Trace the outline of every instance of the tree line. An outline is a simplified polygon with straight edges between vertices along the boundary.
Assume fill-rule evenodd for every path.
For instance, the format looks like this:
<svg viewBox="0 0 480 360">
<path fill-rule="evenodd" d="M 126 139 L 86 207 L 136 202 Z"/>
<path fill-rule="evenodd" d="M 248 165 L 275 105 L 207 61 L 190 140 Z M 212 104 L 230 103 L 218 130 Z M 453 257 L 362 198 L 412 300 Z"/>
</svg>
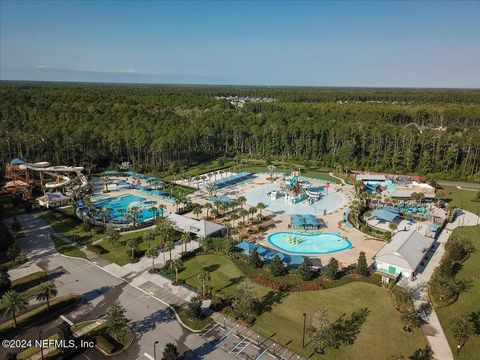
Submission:
<svg viewBox="0 0 480 360">
<path fill-rule="evenodd" d="M 290 88 L 245 88 L 217 87 L 24 83 L 3 83 L 0 89 L 0 158 L 4 163 L 17 156 L 27 157 L 31 162 L 44 160 L 59 164 L 81 165 L 92 171 L 102 170 L 124 161 L 131 161 L 138 170 L 154 172 L 167 171 L 172 165 L 185 167 L 216 156 L 267 158 L 289 161 L 310 161 L 319 166 L 333 167 L 340 163 L 342 167 L 397 172 L 438 173 L 445 177 L 475 180 L 480 170 L 480 107 L 474 105 L 476 90 L 334 89 Z M 279 100 L 274 103 L 251 103 L 240 109 L 233 108 L 226 100 L 214 100 L 212 95 L 227 95 L 241 93 L 275 97 Z M 355 102 L 356 98 L 372 93 L 380 95 L 383 91 L 398 103 L 385 103 Z M 332 94 L 339 92 L 352 101 L 340 104 L 329 100 L 332 95 L 318 98 L 318 102 L 302 98 L 303 94 Z M 416 104 L 401 103 L 400 99 L 408 94 L 418 100 Z M 436 102 L 429 103 L 429 97 L 436 97 Z"/>
</svg>

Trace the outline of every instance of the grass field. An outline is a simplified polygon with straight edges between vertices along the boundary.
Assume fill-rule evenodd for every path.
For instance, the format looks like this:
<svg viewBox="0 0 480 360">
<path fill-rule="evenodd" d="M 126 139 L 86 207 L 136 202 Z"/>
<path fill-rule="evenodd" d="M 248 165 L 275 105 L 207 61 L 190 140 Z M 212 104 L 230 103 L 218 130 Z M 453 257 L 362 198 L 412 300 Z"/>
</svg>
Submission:
<svg viewBox="0 0 480 360">
<path fill-rule="evenodd" d="M 473 201 L 476 197 L 477 191 L 459 189 L 455 187 L 444 186 L 443 188 L 446 194 L 446 198 L 449 203 L 459 208 L 462 208 L 473 213 L 478 214 L 480 210 L 480 202 Z"/>
<path fill-rule="evenodd" d="M 311 344 L 304 349 L 301 347 L 303 320 L 302 314 L 306 311 L 308 320 L 321 305 L 327 308 L 332 319 L 336 318 L 344 312 L 349 313 L 363 307 L 370 308 L 370 313 L 355 344 L 335 350 L 329 350 L 325 356 L 313 355 L 315 359 L 388 359 L 391 355 L 398 354 L 409 356 L 418 348 L 426 346 L 422 332 L 417 330 L 411 333 L 403 332 L 399 313 L 394 309 L 390 296 L 383 288 L 370 284 L 355 282 L 332 289 L 310 292 L 288 293 L 258 317 L 253 329 L 261 333 L 307 357 L 312 354 L 314 348 Z M 243 279 L 243 273 L 227 258 L 220 255 L 200 255 L 185 262 L 185 268 L 179 275 L 188 285 L 198 288 L 202 285 L 197 276 L 203 268 L 210 271 L 211 279 L 207 285 L 228 296 L 234 296 L 238 294 L 237 286 Z M 256 286 L 258 296 L 262 297 L 273 291 L 261 286 Z"/>
<path fill-rule="evenodd" d="M 198 278 L 198 276 L 203 269 L 209 271 L 211 278 L 207 285 L 215 291 L 221 292 L 223 294 L 230 297 L 234 297 L 238 295 L 237 285 L 244 280 L 244 275 L 232 261 L 225 256 L 217 255 L 199 255 L 185 262 L 185 269 L 179 273 L 179 279 L 183 280 L 188 285 L 199 290 L 201 289 L 201 282 Z M 265 295 L 268 291 L 268 289 L 258 286 L 256 286 L 258 294 L 261 296 Z"/>
<path fill-rule="evenodd" d="M 467 314 L 480 311 L 480 226 L 468 227 L 457 228 L 451 236 L 458 235 L 472 240 L 476 248 L 476 252 L 470 255 L 470 257 L 463 263 L 463 267 L 458 274 L 458 277 L 468 282 L 470 286 L 468 290 L 460 294 L 458 300 L 452 305 L 442 308 L 435 309 L 436 311 L 453 352 L 456 359 L 480 359 L 478 349 L 480 349 L 480 337 L 475 335 L 470 337 L 458 355 L 455 355 L 456 342 L 454 338 L 451 323 L 452 320 L 462 314 Z"/>
<path fill-rule="evenodd" d="M 89 232 L 82 230 L 82 225 L 80 221 L 75 220 L 71 218 L 58 213 L 47 212 L 42 215 L 42 218 L 48 222 L 56 232 L 61 234 L 70 240 L 75 241 L 81 244 L 85 244 L 99 239 L 103 237 L 103 234 L 96 233 L 93 231 Z"/>
<path fill-rule="evenodd" d="M 58 239 L 54 239 L 53 242 L 56 250 L 60 253 L 67 256 L 82 258 L 86 259 L 87 257 L 85 253 L 71 244 Z"/>
<path fill-rule="evenodd" d="M 145 230 L 145 231 L 129 233 L 121 236 L 119 240 L 119 246 L 113 247 L 111 243 L 106 240 L 102 241 L 97 245 L 108 251 L 100 256 L 104 257 L 107 260 L 115 263 L 122 266 L 130 262 L 130 257 L 126 250 L 125 243 L 129 240 L 134 238 L 141 237 L 145 234 L 151 232 L 151 230 Z M 144 253 L 148 248 L 147 242 L 142 242 L 139 246 L 140 253 Z"/>
</svg>

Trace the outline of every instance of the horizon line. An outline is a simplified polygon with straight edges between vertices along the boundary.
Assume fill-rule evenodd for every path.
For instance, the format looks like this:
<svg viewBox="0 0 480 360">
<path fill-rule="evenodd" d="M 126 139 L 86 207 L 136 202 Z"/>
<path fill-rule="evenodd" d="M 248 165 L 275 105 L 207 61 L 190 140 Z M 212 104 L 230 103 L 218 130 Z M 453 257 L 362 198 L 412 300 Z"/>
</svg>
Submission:
<svg viewBox="0 0 480 360">
<path fill-rule="evenodd" d="M 295 88 L 338 89 L 402 89 L 411 90 L 415 89 L 434 90 L 461 90 L 476 91 L 480 90 L 480 87 L 448 87 L 408 86 L 366 86 L 324 85 L 270 85 L 264 84 L 260 85 L 244 84 L 228 84 L 188 83 L 136 82 L 106 82 L 84 81 L 52 80 L 24 80 L 0 79 L 0 83 L 47 83 L 70 84 L 82 84 L 105 85 L 133 85 L 137 86 L 141 85 L 160 86 L 176 86 L 180 87 L 184 86 L 201 87 L 241 87 L 250 88 L 254 87 L 259 88 Z"/>
</svg>

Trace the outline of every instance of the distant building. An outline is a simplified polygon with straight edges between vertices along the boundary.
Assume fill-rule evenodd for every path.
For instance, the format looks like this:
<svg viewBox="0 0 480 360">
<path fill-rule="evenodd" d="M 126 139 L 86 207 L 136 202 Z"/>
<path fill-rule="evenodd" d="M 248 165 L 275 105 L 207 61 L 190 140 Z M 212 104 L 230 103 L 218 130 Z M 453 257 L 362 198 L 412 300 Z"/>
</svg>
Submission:
<svg viewBox="0 0 480 360">
<path fill-rule="evenodd" d="M 40 206 L 42 206 L 46 208 L 56 208 L 67 205 L 69 201 L 69 197 L 62 194 L 63 193 L 57 192 L 53 192 L 55 193 L 50 193 L 43 196 L 37 199 L 38 202 Z"/>
<path fill-rule="evenodd" d="M 395 280 L 400 276 L 410 279 L 412 279 L 419 266 L 431 248 L 435 241 L 435 239 L 423 235 L 415 230 L 397 232 L 387 244 L 382 247 L 374 257 L 374 263 L 378 273 L 382 275 L 382 282 L 388 283 L 391 279 Z"/>
<path fill-rule="evenodd" d="M 359 181 L 368 182 L 383 182 L 387 180 L 386 176 L 385 175 L 375 174 L 359 174 L 355 175 L 355 180 Z"/>
</svg>

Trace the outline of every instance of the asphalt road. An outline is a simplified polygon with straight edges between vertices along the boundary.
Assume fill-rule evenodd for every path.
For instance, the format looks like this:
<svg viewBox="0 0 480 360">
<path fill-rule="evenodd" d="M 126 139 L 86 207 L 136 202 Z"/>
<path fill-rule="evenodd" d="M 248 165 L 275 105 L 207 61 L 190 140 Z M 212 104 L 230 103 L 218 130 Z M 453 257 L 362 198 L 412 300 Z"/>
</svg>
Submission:
<svg viewBox="0 0 480 360">
<path fill-rule="evenodd" d="M 132 345 L 115 359 L 149 359 L 144 354 L 153 355 L 153 342 L 160 341 L 157 345 L 157 358 L 161 358 L 161 351 L 164 345 L 169 342 L 175 343 L 180 353 L 187 351 L 186 357 L 192 359 L 226 359 L 233 358 L 220 348 L 216 348 L 214 343 L 208 342 L 199 336 L 184 329 L 177 321 L 172 311 L 164 304 L 140 289 L 114 276 L 95 265 L 80 259 L 65 257 L 55 252 L 49 238 L 51 230 L 47 223 L 36 214 L 25 214 L 18 218 L 26 231 L 25 236 L 19 240 L 19 245 L 31 260 L 25 266 L 36 265 L 48 273 L 57 286 L 59 296 L 71 293 L 81 294 L 86 302 L 75 310 L 68 313 L 66 317 L 75 322 L 93 319 L 103 315 L 114 301 L 119 300 L 126 310 L 126 315 L 135 334 L 135 339 Z M 58 319 L 31 329 L 17 338 L 38 336 L 38 330 L 43 329 L 46 337 L 58 325 Z M 91 349 L 76 357 L 78 359 L 102 359 L 103 357 L 98 351 Z"/>
</svg>

